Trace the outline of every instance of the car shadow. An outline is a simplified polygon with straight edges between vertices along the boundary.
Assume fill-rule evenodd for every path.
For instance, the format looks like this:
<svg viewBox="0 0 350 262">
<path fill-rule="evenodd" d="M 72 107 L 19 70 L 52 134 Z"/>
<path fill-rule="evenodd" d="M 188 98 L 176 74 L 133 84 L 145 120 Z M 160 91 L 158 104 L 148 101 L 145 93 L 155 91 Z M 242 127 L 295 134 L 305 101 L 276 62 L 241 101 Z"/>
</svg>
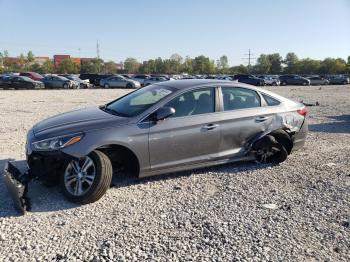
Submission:
<svg viewBox="0 0 350 262">
<path fill-rule="evenodd" d="M 313 132 L 334 133 L 350 133 L 350 115 L 341 115 L 337 116 L 332 116 L 326 117 L 331 120 L 330 122 L 317 124 L 309 124 L 309 131 Z"/>
<path fill-rule="evenodd" d="M 258 169 L 262 169 L 272 166 L 269 164 L 258 164 L 254 162 L 239 162 L 235 163 L 225 164 L 220 165 L 180 172 L 172 173 L 150 177 L 137 179 L 118 177 L 114 176 L 112 183 L 112 187 L 116 188 L 127 187 L 133 185 L 149 183 L 154 183 L 161 180 L 165 180 L 191 176 L 191 175 L 212 172 L 220 175 L 225 174 L 233 174 L 245 171 L 253 171 Z M 30 200 L 32 208 L 30 212 L 34 213 L 37 212 L 50 212 L 75 208 L 80 206 L 79 204 L 75 204 L 65 200 L 64 196 L 62 195 L 58 186 L 50 187 L 43 186 L 39 181 L 33 181 L 29 183 L 28 196 Z M 0 161 L 1 178 L 0 176 L 0 218 L 5 217 L 10 217 L 19 216 L 20 214 L 15 208 L 11 198 L 4 183 L 3 174 L 3 169 L 7 161 L 13 161 L 13 159 L 4 159 Z M 26 163 L 23 159 L 22 161 L 15 161 L 17 166 L 23 171 L 26 167 Z"/>
<path fill-rule="evenodd" d="M 188 177 L 192 175 L 207 173 L 215 173 L 216 175 L 235 174 L 240 172 L 253 171 L 270 167 L 271 167 L 277 164 L 263 164 L 257 163 L 253 161 L 246 161 L 242 162 L 239 162 L 222 164 L 214 166 L 207 167 L 178 172 L 170 173 L 148 177 L 137 179 L 139 178 L 124 178 L 114 177 L 112 183 L 114 188 L 125 187 L 129 187 L 127 186 L 142 184 L 151 183 L 159 181 L 163 181 L 183 177 Z"/>
</svg>

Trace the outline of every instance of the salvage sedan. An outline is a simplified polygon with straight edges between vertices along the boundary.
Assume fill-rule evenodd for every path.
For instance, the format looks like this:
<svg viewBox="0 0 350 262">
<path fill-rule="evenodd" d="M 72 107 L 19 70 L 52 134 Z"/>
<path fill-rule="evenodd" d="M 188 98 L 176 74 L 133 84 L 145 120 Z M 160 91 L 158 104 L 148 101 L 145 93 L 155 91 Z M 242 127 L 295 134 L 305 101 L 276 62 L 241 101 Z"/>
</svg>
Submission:
<svg viewBox="0 0 350 262">
<path fill-rule="evenodd" d="M 155 175 L 244 160 L 265 163 L 279 163 L 285 160 L 292 151 L 303 147 L 307 134 L 306 109 L 304 105 L 285 98 L 263 89 L 236 82 L 215 80 L 184 80 L 162 82 L 138 89 L 105 105 L 78 110 L 51 117 L 35 125 L 27 134 L 26 152 L 29 170 L 23 174 L 10 162 L 5 168 L 5 181 L 16 202 L 22 211 L 29 210 L 29 203 L 26 195 L 28 183 L 31 179 L 38 178 L 47 184 L 61 185 L 63 194 L 71 201 L 84 204 L 94 202 L 102 197 L 111 184 L 112 176 L 126 175 L 140 178 Z"/>
</svg>

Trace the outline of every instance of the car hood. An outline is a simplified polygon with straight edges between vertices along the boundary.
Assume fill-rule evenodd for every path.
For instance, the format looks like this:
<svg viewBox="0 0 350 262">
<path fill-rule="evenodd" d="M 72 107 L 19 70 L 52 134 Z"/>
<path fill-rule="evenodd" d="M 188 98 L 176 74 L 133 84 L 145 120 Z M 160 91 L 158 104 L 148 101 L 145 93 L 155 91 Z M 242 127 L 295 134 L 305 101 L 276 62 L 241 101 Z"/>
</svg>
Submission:
<svg viewBox="0 0 350 262">
<path fill-rule="evenodd" d="M 36 124 L 33 128 L 34 135 L 38 138 L 43 139 L 51 137 L 69 134 L 80 132 L 86 132 L 91 130 L 98 129 L 125 124 L 128 122 L 128 118 L 116 116 L 105 112 L 98 107 L 90 107 L 57 115 L 44 120 Z"/>
</svg>

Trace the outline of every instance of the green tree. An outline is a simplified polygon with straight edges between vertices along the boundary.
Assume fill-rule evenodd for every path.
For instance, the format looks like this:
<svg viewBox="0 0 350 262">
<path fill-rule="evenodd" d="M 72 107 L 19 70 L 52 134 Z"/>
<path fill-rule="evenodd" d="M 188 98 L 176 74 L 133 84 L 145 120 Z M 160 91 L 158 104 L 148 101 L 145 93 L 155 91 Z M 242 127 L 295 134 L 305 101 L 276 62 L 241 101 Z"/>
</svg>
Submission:
<svg viewBox="0 0 350 262">
<path fill-rule="evenodd" d="M 101 59 L 94 59 L 87 61 L 83 61 L 81 64 L 81 73 L 90 73 L 97 74 L 101 72 L 101 68 L 103 67 L 103 60 Z"/>
<path fill-rule="evenodd" d="M 282 72 L 282 58 L 279 53 L 268 54 L 268 58 L 270 61 L 271 65 L 270 72 L 268 73 L 274 74 L 278 74 Z"/>
<path fill-rule="evenodd" d="M 311 58 L 305 58 L 307 59 L 303 59 L 299 60 L 293 73 L 304 74 L 316 74 L 320 71 L 321 61 L 317 60 L 309 59 Z"/>
<path fill-rule="evenodd" d="M 112 61 L 108 61 L 110 62 L 105 62 L 103 66 L 103 72 L 106 74 L 116 74 L 118 72 L 118 68 L 116 63 Z"/>
<path fill-rule="evenodd" d="M 229 70 L 229 74 L 247 74 L 248 72 L 248 68 L 245 66 L 241 64 L 242 65 L 230 67 Z"/>
<path fill-rule="evenodd" d="M 61 63 L 57 69 L 57 72 L 63 74 L 76 74 L 80 72 L 80 66 L 72 61 L 71 59 L 64 59 Z"/>
<path fill-rule="evenodd" d="M 173 73 L 178 74 L 180 72 L 182 61 L 183 63 L 183 59 L 179 54 L 175 53 L 176 54 L 171 55 L 170 59 L 171 61 L 171 65 Z"/>
<path fill-rule="evenodd" d="M 33 62 L 34 62 L 35 58 L 35 57 L 32 51 L 29 51 L 27 54 L 27 58 L 26 59 L 29 64 Z"/>
<path fill-rule="evenodd" d="M 42 73 L 53 73 L 55 72 L 55 68 L 54 63 L 52 60 L 46 60 L 41 67 Z"/>
<path fill-rule="evenodd" d="M 217 68 L 219 72 L 223 74 L 227 74 L 229 66 L 228 59 L 229 58 L 225 55 L 224 55 L 220 57 L 218 61 L 217 59 Z"/>
<path fill-rule="evenodd" d="M 268 56 L 269 55 L 261 54 L 257 60 L 257 62 L 255 66 L 254 67 L 254 72 L 260 74 L 266 74 L 270 72 L 271 68 L 272 65 L 270 60 Z"/>
<path fill-rule="evenodd" d="M 140 67 L 140 65 L 138 61 L 134 58 L 129 58 L 131 57 L 127 58 L 126 59 L 124 62 L 124 69 L 125 69 L 127 73 L 137 73 Z"/>
<path fill-rule="evenodd" d="M 292 52 L 288 52 L 286 56 L 284 61 L 283 62 L 286 66 L 284 70 L 285 73 L 292 74 L 297 73 L 298 70 L 297 69 L 299 60 L 296 54 Z"/>
<path fill-rule="evenodd" d="M 327 58 L 322 61 L 320 66 L 319 73 L 324 74 L 341 74 L 345 73 L 346 69 L 346 62 L 344 59 L 338 58 L 337 59 L 331 58 Z"/>
</svg>

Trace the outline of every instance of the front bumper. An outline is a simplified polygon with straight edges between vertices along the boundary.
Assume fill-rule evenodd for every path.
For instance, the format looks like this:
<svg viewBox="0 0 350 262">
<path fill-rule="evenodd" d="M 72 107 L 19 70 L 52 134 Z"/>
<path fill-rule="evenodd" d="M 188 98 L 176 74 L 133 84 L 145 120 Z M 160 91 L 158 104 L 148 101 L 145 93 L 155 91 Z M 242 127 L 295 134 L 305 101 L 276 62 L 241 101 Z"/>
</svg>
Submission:
<svg viewBox="0 0 350 262">
<path fill-rule="evenodd" d="M 26 211 L 30 211 L 31 207 L 29 198 L 27 196 L 28 188 L 28 184 L 32 177 L 29 171 L 21 172 L 19 168 L 17 168 L 13 162 L 9 162 L 5 164 L 4 173 L 4 180 L 7 188 L 16 208 L 24 215 Z"/>
</svg>

